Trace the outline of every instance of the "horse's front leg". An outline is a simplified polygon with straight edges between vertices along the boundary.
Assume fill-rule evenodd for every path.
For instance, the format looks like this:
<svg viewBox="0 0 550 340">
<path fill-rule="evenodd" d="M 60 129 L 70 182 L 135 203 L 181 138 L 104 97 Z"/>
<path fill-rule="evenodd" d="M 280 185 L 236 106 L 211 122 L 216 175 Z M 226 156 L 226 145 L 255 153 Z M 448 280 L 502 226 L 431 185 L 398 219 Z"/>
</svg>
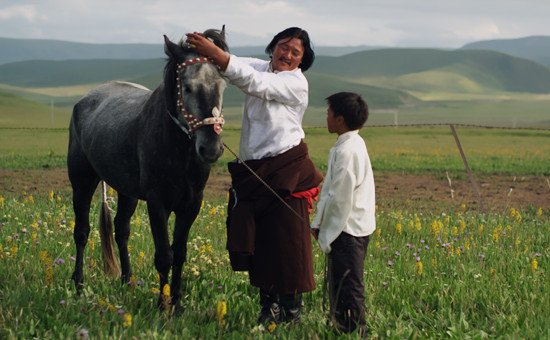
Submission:
<svg viewBox="0 0 550 340">
<path fill-rule="evenodd" d="M 200 210 L 202 199 L 200 199 L 190 207 L 176 211 L 176 217 L 173 238 L 172 249 L 174 256 L 174 260 L 172 270 L 172 292 L 172 302 L 178 309 L 181 297 L 181 287 L 182 271 L 183 265 L 186 260 L 187 252 L 187 243 L 190 229 Z"/>
<path fill-rule="evenodd" d="M 169 301 L 166 301 L 163 293 L 163 289 L 168 282 L 168 275 L 173 262 L 173 254 L 171 249 L 167 227 L 169 212 L 157 201 L 149 199 L 147 202 L 148 211 L 155 248 L 154 262 L 159 276 L 160 290 L 160 294 L 158 302 L 160 308 L 166 307 Z"/>
<path fill-rule="evenodd" d="M 75 268 L 72 277 L 76 287 L 77 293 L 81 292 L 83 285 L 83 265 L 84 253 L 90 232 L 89 213 L 92 197 L 95 189 L 100 179 L 94 177 L 88 178 L 77 179 L 73 177 L 71 181 L 73 188 L 73 208 L 75 216 L 75 225 L 73 233 L 73 236 L 76 248 Z"/>
<path fill-rule="evenodd" d="M 115 238 L 119 251 L 121 270 L 121 279 L 123 284 L 129 283 L 132 275 L 128 251 L 128 241 L 130 233 L 130 220 L 137 206 L 138 200 L 119 193 L 118 196 L 118 202 L 116 215 L 114 220 L 115 230 Z"/>
</svg>

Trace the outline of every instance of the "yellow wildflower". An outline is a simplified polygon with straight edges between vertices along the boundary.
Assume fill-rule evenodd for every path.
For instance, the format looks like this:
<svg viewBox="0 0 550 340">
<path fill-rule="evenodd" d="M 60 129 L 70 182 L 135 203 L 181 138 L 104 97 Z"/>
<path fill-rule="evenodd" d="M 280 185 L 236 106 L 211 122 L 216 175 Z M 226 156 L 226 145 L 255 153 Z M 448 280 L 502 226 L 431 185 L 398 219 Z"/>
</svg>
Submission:
<svg viewBox="0 0 550 340">
<path fill-rule="evenodd" d="M 48 286 L 52 283 L 53 279 L 53 267 L 51 263 L 45 266 L 45 282 Z"/>
<path fill-rule="evenodd" d="M 415 219 L 415 227 L 417 231 L 421 231 L 422 227 L 422 224 L 418 216 L 416 216 Z"/>
<path fill-rule="evenodd" d="M 490 268 L 490 273 L 493 279 L 496 277 L 496 269 L 494 268 Z"/>
<path fill-rule="evenodd" d="M 131 275 L 130 280 L 130 284 L 131 286 L 135 286 L 137 285 L 137 281 L 138 281 L 135 275 Z"/>
<path fill-rule="evenodd" d="M 152 289 L 151 287 L 151 292 L 156 295 L 157 295 L 161 292 L 160 291 L 158 288 L 154 287 Z"/>
<path fill-rule="evenodd" d="M 138 266 L 142 266 L 144 262 L 145 257 L 145 253 L 142 251 L 140 251 L 138 255 L 138 260 L 137 258 Z"/>
<path fill-rule="evenodd" d="M 276 329 L 277 325 L 274 321 L 271 321 L 267 327 L 267 330 L 271 333 Z"/>
<path fill-rule="evenodd" d="M 227 305 L 225 301 L 223 300 L 219 301 L 218 300 L 216 311 L 216 316 L 218 323 L 218 325 L 223 327 L 225 324 L 225 316 L 227 313 Z"/>
<path fill-rule="evenodd" d="M 114 197 L 114 196 L 116 192 L 112 187 L 108 187 L 108 196 L 113 197 Z"/>
<path fill-rule="evenodd" d="M 537 258 L 533 258 L 531 262 L 531 269 L 533 273 L 536 272 L 536 271 L 538 267 L 538 263 L 536 259 Z"/>
<path fill-rule="evenodd" d="M 415 269 L 416 275 L 421 276 L 423 272 L 423 265 L 421 261 L 417 261 L 415 267 Z"/>
<path fill-rule="evenodd" d="M 4 197 L 0 195 L 0 208 L 3 208 L 5 200 L 5 199 Z"/>
<path fill-rule="evenodd" d="M 498 242 L 499 238 L 499 233 L 498 228 L 494 228 L 493 231 L 493 240 L 496 242 Z"/>
<path fill-rule="evenodd" d="M 51 203 L 52 202 L 54 201 L 54 197 L 55 195 L 53 191 L 50 191 L 48 195 L 48 199 Z"/>
<path fill-rule="evenodd" d="M 378 237 L 381 235 L 381 230 L 380 228 L 376 228 L 375 232 L 375 236 Z"/>
<path fill-rule="evenodd" d="M 458 237 L 458 229 L 455 225 L 452 229 L 451 234 L 456 237 L 457 235 Z"/>
<path fill-rule="evenodd" d="M 402 232 L 402 224 L 398 222 L 395 226 L 396 232 L 399 234 L 403 233 Z"/>
<path fill-rule="evenodd" d="M 124 313 L 123 316 L 123 327 L 127 328 L 131 326 L 132 324 L 132 315 L 129 313 Z"/>
<path fill-rule="evenodd" d="M 164 297 L 169 297 L 170 295 L 170 288 L 169 284 L 165 284 L 163 287 L 162 292 Z"/>
<path fill-rule="evenodd" d="M 481 236 L 483 233 L 484 228 L 484 224 L 480 224 L 478 227 L 478 234 Z"/>
<path fill-rule="evenodd" d="M 537 210 L 536 215 L 537 217 L 541 217 L 543 212 L 542 210 L 543 209 L 539 207 Z M 2 203 L 2 198 L 0 195 L 0 203 Z M 3 204 L 0 204 L 0 208 L 2 205 Z"/>
<path fill-rule="evenodd" d="M 17 253 L 18 249 L 15 245 L 13 246 L 12 246 L 10 251 L 13 256 L 15 256 Z"/>
<path fill-rule="evenodd" d="M 464 220 L 460 220 L 459 223 L 459 233 L 462 234 L 463 234 L 466 228 L 466 224 Z"/>
</svg>

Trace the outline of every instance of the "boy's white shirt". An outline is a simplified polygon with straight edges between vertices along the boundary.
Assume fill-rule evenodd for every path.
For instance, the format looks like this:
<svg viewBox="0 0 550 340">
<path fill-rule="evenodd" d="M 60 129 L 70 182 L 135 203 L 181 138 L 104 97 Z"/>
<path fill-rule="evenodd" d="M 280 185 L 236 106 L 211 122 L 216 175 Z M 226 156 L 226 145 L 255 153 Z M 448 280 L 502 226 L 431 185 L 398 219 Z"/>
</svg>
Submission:
<svg viewBox="0 0 550 340">
<path fill-rule="evenodd" d="M 308 83 L 300 68 L 291 71 L 273 72 L 270 68 L 270 61 L 253 58 L 246 58 L 230 55 L 230 59 L 224 75 L 229 79 L 230 83 L 240 88 L 246 95 L 244 106 L 239 153 L 242 160 L 259 159 L 275 156 L 284 152 L 299 144 L 305 136 L 302 126 L 302 120 L 308 104 Z"/>
<path fill-rule="evenodd" d="M 360 136 L 357 130 L 352 130 L 339 136 L 329 155 L 328 169 L 324 179 L 319 201 L 317 205 L 317 211 L 312 224 L 312 228 L 319 229 L 318 243 L 324 253 L 329 253 L 331 249 L 331 243 L 343 232 L 359 237 L 366 236 L 372 234 L 376 228 L 375 217 L 375 184 L 370 160 L 364 140 Z"/>
</svg>

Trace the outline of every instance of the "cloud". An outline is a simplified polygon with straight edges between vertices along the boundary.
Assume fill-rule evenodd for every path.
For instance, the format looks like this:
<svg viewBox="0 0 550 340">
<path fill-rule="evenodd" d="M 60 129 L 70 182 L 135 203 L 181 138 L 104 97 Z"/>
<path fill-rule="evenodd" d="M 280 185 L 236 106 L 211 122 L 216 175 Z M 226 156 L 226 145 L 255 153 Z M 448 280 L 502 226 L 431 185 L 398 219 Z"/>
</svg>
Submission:
<svg viewBox="0 0 550 340">
<path fill-rule="evenodd" d="M 29 5 L 16 5 L 0 9 L 0 20 L 4 20 L 23 19 L 29 22 L 35 22 L 40 19 L 44 19 L 44 16 L 39 15 L 37 10 L 36 10 L 35 6 Z"/>
<path fill-rule="evenodd" d="M 419 2 L 407 0 L 274 0 L 202 0 L 196 1 L 162 0 L 3 0 L 0 6 L 0 35 L 17 38 L 42 38 L 99 43 L 162 43 L 162 35 L 166 34 L 173 40 L 180 39 L 186 32 L 217 28 L 225 24 L 229 43 L 234 46 L 267 44 L 274 34 L 288 27 L 297 26 L 307 29 L 315 46 L 332 45 L 361 45 L 423 47 L 458 47 L 468 42 L 485 39 L 501 39 L 532 35 L 550 35 L 550 26 L 547 17 L 550 12 L 550 0 L 531 0 L 527 2 L 518 0 L 468 0 L 456 1 L 426 0 Z"/>
</svg>

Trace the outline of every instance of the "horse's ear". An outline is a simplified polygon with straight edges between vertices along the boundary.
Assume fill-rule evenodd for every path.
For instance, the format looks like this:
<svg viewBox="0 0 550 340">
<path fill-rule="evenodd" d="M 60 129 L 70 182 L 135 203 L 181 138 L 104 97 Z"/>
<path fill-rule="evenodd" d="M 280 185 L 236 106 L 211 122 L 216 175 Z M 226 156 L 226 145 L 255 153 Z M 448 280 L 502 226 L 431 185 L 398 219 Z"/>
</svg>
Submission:
<svg viewBox="0 0 550 340">
<path fill-rule="evenodd" d="M 170 57 L 175 57 L 177 53 L 176 52 L 177 45 L 170 41 L 168 37 L 165 35 L 164 34 L 165 48 L 165 54 Z"/>
<path fill-rule="evenodd" d="M 225 40 L 226 36 L 225 38 L 225 23 L 222 27 L 222 29 L 220 33 L 223 39 Z"/>
</svg>

